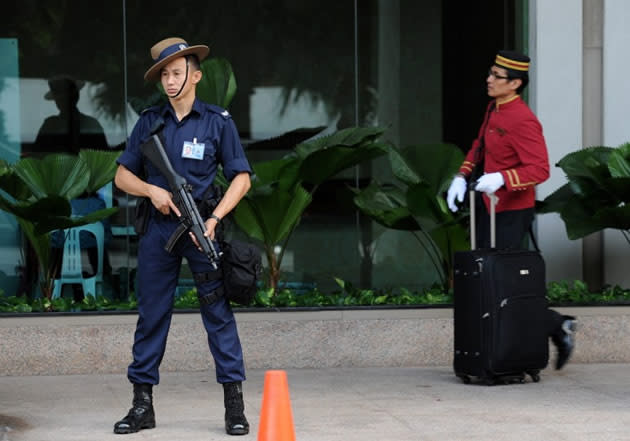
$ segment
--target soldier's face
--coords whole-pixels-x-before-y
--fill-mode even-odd
[[[178,97],[184,97],[192,90],[201,77],[201,72],[190,67],[187,71],[187,60],[183,56],[172,61],[161,69],[161,84],[169,97],[173,97],[177,95],[184,84],[184,88]]]
[[[172,96],[178,93],[182,85],[187,77],[186,62],[185,58],[179,58],[172,61],[161,70],[161,83],[168,96]]]

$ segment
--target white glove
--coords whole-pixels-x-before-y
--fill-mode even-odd
[[[467,186],[466,181],[462,176],[456,176],[452,181],[447,193],[447,202],[449,209],[453,212],[457,212],[458,208],[455,202],[455,197],[460,203],[463,202]]]
[[[478,179],[476,185],[475,190],[489,194],[493,193],[497,190],[504,185],[504,178],[500,172],[491,173],[485,174]]]

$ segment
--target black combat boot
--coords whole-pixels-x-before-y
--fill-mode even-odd
[[[154,428],[156,424],[154,410],[152,403],[152,384],[133,384],[133,391],[134,393],[132,407],[123,419],[115,423],[114,429],[114,433],[119,434],[125,434],[138,432],[140,430]]]
[[[224,392],[225,416],[225,422],[226,432],[231,435],[244,435],[249,433],[249,424],[244,414],[244,406],[241,382],[223,383]]]

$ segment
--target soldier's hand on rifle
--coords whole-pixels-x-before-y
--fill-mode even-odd
[[[217,224],[216,220],[212,218],[208,218],[205,222],[206,231],[204,232],[204,236],[209,237],[213,241],[215,237],[215,228]],[[201,251],[202,249],[197,239],[193,233],[189,232],[191,238],[195,245]]]
[[[151,185],[149,191],[149,195],[152,203],[157,210],[164,215],[168,215],[172,210],[179,218],[181,215],[180,211],[172,200],[172,194],[166,190],[162,188],[157,186]]]

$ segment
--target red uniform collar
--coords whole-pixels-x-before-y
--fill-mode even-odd
[[[520,95],[515,95],[515,96],[506,101],[499,104],[500,103],[495,102],[495,110],[498,111],[501,109],[510,107],[511,106],[516,104],[520,99]]]

